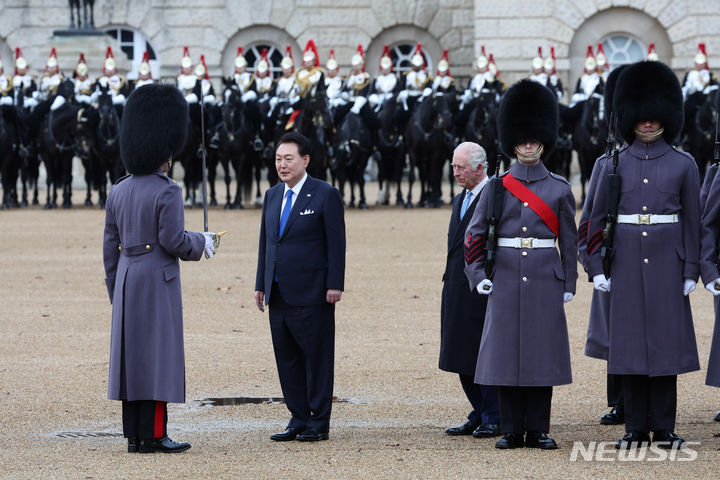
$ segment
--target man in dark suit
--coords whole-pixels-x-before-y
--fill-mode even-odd
[[[488,181],[486,152],[480,145],[465,141],[455,149],[451,165],[457,182],[464,190],[454,198],[448,236],[448,250],[442,295],[441,318],[441,343],[439,369],[459,374],[462,387],[473,408],[465,424],[445,430],[448,435],[474,435],[477,439],[498,436],[500,422],[497,387],[474,384],[475,370],[484,323],[487,297],[471,290],[464,269],[464,234],[481,193]]]
[[[276,168],[282,183],[268,190],[264,200],[260,233],[258,263],[254,297],[260,312],[268,304],[272,339],[282,391],[292,417],[285,431],[271,435],[271,439],[277,441],[316,441],[328,439],[334,372],[334,306],[341,298],[344,287],[345,253],[346,245],[343,204],[339,192],[328,184],[307,175],[306,169],[310,161],[311,142],[301,134],[289,132],[280,139],[276,152]]]

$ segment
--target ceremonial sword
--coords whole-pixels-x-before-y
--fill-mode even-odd
[[[200,79],[200,100],[201,122],[201,143],[199,148],[201,156],[202,166],[202,184],[201,188],[204,222],[204,232],[209,232],[207,192],[207,168],[206,159],[207,151],[205,146],[204,111],[204,92],[202,83],[202,79]],[[217,249],[220,242],[220,237],[227,233],[225,230],[214,234],[213,239],[214,248]],[[205,253],[206,258],[209,258],[207,253]]]

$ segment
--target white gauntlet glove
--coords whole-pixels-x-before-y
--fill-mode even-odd
[[[205,245],[204,249],[205,257],[209,259],[213,257],[215,253],[214,236],[215,234],[212,232],[201,232],[205,238]]]
[[[690,279],[685,279],[684,282],[684,295],[687,296],[693,291],[696,289],[696,283],[694,280]]]
[[[488,279],[484,279],[486,280],[482,280],[477,286],[476,289],[479,294],[484,295],[488,295],[492,293],[493,288],[493,284],[491,280]]]
[[[610,280],[606,278],[604,274],[600,274],[593,277],[594,288],[599,291],[604,292],[610,292],[611,286]]]
[[[574,296],[574,294],[569,292],[565,292],[563,295],[563,299],[564,303],[567,303],[573,300]]]
[[[705,288],[711,293],[715,296],[720,295],[720,277],[719,277],[706,285]]]

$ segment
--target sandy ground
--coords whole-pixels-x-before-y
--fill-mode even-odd
[[[281,397],[272,350],[267,315],[257,311],[252,300],[260,211],[251,207],[241,211],[210,210],[210,230],[229,230],[216,259],[182,264],[188,403],[169,407],[171,438],[191,442],[193,447],[183,455],[129,455],[121,435],[120,404],[106,399],[110,313],[102,266],[101,243],[104,213],[95,207],[48,211],[36,207],[0,213],[0,478],[19,478],[483,478],[717,478],[720,424],[711,421],[720,404],[720,392],[703,384],[713,325],[712,298],[703,288],[691,295],[702,371],[680,376],[677,432],[695,444],[691,453],[660,461],[651,451],[644,460],[622,464],[610,444],[604,461],[571,460],[572,442],[613,442],[625,432],[622,426],[599,426],[598,419],[605,411],[605,363],[583,356],[591,289],[581,274],[576,299],[567,305],[574,383],[554,390],[551,434],[562,448],[549,452],[531,450],[495,451],[494,439],[452,438],[442,433],[446,427],[462,423],[469,407],[455,375],[438,370],[440,293],[450,208],[402,210],[396,207],[346,212],[348,241],[346,291],[337,311],[335,394],[343,401],[335,404],[329,441],[316,444],[270,442],[268,435],[284,428],[289,416],[284,404],[272,403],[206,407],[201,400],[212,397]],[[188,229],[202,229],[202,209],[192,209],[186,215]],[[374,202],[376,186],[371,185],[369,199]],[[77,191],[74,200],[78,206],[84,195]]]

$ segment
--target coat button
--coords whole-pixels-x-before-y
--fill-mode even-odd
[[[643,183],[646,184],[650,183],[648,182],[650,181],[646,178],[647,179],[643,179]]]
[[[122,246],[119,246],[118,249],[120,251],[122,251]]]
[[[648,264],[649,263],[649,259],[645,258],[644,261],[645,264]]]
[[[527,256],[527,252],[525,251],[523,251],[522,254],[522,256]]]
[[[522,227],[522,231],[525,232],[527,231],[527,227]]]
[[[524,207],[528,207],[529,203],[528,205],[528,202],[524,202],[523,205]]]
[[[527,282],[527,277],[522,277],[522,281],[525,282]]]
[[[643,206],[642,209],[642,211],[647,211],[647,206]]]
[[[148,243],[145,248],[147,249],[145,250],[150,250],[151,248],[151,247]]]
[[[646,237],[647,236],[647,232],[642,232],[642,236]]]

